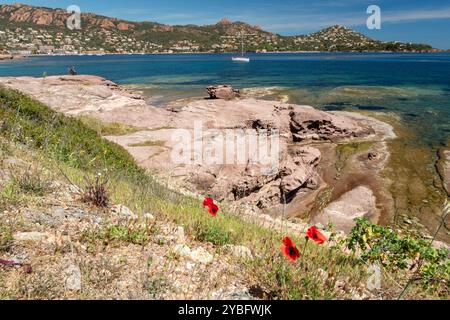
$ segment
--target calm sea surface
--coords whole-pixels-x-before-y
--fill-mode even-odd
[[[163,104],[171,100],[187,97],[204,95],[204,87],[211,84],[230,84],[238,88],[270,88],[272,94],[284,94],[290,96],[293,102],[310,105],[328,110],[352,109],[369,110],[393,113],[413,130],[419,142],[429,146],[436,146],[450,139],[450,54],[381,54],[315,53],[313,54],[257,54],[249,55],[252,61],[248,63],[231,62],[231,55],[221,54],[156,55],[61,56],[45,57],[35,57],[21,61],[0,63],[0,76],[34,76],[66,74],[68,67],[74,66],[80,74],[91,74],[104,77],[120,84],[137,85],[153,97],[155,104]]]

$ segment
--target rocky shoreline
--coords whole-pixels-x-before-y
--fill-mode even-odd
[[[450,197],[450,149],[446,149],[444,148],[438,152],[438,155],[437,170],[442,180],[444,189],[446,190],[448,196]]]
[[[21,60],[25,59],[25,57],[20,55],[1,54],[0,55],[0,61],[11,60]]]
[[[109,123],[119,123],[137,128],[132,133],[118,136],[105,136],[110,140],[124,147],[138,162],[171,187],[199,195],[209,195],[221,202],[246,206],[253,211],[268,214],[275,217],[283,215],[310,220],[315,223],[325,225],[331,222],[340,230],[349,231],[353,225],[353,219],[358,216],[365,216],[376,222],[383,221],[383,217],[391,212],[392,202],[388,190],[389,182],[379,174],[390,157],[386,142],[396,137],[390,125],[367,116],[348,112],[323,112],[310,107],[274,101],[266,101],[244,96],[236,97],[237,91],[221,93],[227,99],[203,99],[184,103],[176,107],[160,108],[149,105],[143,97],[112,82],[95,76],[56,76],[43,78],[22,77],[16,78],[0,78],[0,84],[21,91],[44,103],[57,111],[73,116],[87,116]],[[207,145],[230,130],[249,130],[257,137],[270,139],[279,131],[279,164],[269,167],[258,163],[252,154],[246,154],[243,163],[228,164],[196,162],[188,164],[177,164],[172,161],[173,151],[177,146],[177,141],[173,141],[174,134],[181,129],[195,137],[195,122],[201,122],[204,130],[213,130],[201,138]]]

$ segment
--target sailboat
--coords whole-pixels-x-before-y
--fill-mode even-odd
[[[232,57],[232,61],[241,62],[250,62],[250,58],[244,56],[244,34],[242,31],[241,36],[241,56],[239,57]]]

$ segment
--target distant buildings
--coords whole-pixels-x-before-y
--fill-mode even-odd
[[[210,30],[212,34],[217,33],[218,37],[200,38],[188,31],[175,32],[171,29],[154,31],[150,34],[143,32],[128,32],[127,30],[109,29],[94,27],[79,31],[59,30],[47,29],[37,26],[24,28],[7,28],[0,31],[0,49],[23,55],[38,54],[93,54],[116,53],[178,53],[211,52],[233,52],[240,51],[241,43],[241,38],[238,32]],[[430,46],[396,42],[387,43],[371,39],[350,29],[340,26],[334,26],[313,34],[293,37],[284,37],[259,30],[252,30],[253,34],[245,39],[245,49],[254,52],[312,51],[403,51],[407,52],[424,51],[432,51]],[[225,21],[221,27],[237,28]],[[181,35],[192,39],[180,39]]]

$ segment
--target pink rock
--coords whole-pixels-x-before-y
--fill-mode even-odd
[[[207,91],[210,97],[210,99],[218,99],[231,100],[239,96],[240,94],[239,90],[237,90],[230,86],[226,85],[221,85],[217,86],[210,86],[206,88]]]

